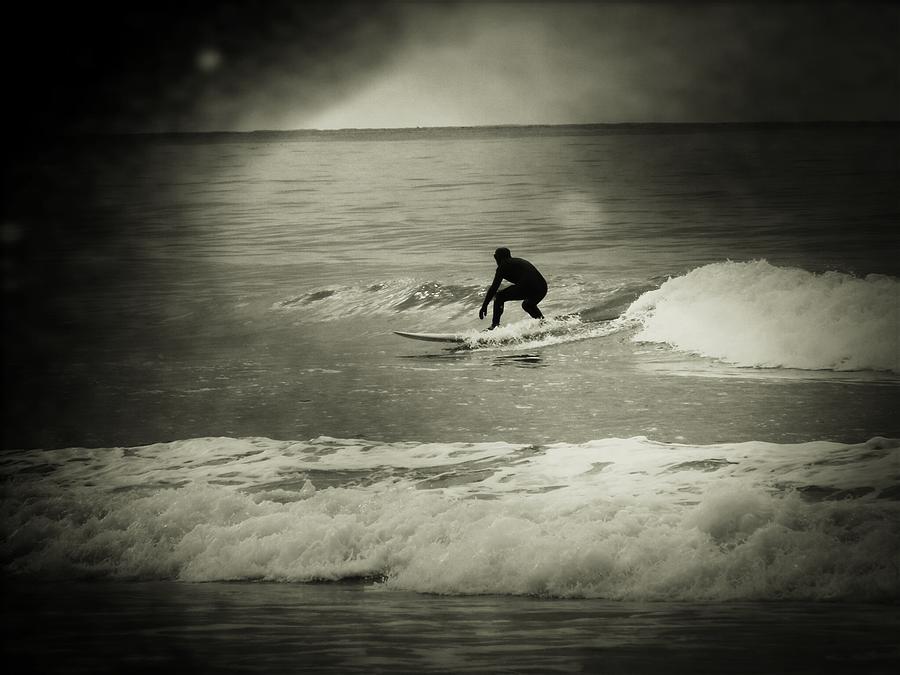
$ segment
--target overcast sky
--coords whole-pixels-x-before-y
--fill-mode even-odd
[[[634,3],[468,4],[451,13],[418,8],[407,13],[406,39],[371,76],[318,113],[297,112],[296,126],[331,127],[619,122],[640,121],[728,121],[897,118],[898,112],[898,76],[900,29],[895,12],[885,17],[850,6]]]
[[[875,120],[900,118],[900,11],[885,3],[659,2],[465,2],[199,3],[186,0],[177,11],[139,2],[93,9],[77,5],[45,14],[22,8],[10,23],[18,40],[5,44],[7,63],[16,63],[6,90],[15,90],[21,124],[99,131],[169,131],[620,122]]]

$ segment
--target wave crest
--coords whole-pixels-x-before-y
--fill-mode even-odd
[[[841,272],[812,273],[801,269],[776,267],[763,260],[748,262],[722,262],[698,268],[682,276],[669,279],[656,290],[645,293],[627,309],[625,316],[640,322],[641,327],[634,340],[667,344],[682,351],[715,358],[740,366],[843,370],[875,370],[900,372],[900,279],[873,274],[861,279]]]
[[[472,313],[472,307],[477,307],[484,290],[480,285],[448,284],[431,281],[424,282],[413,279],[398,279],[368,284],[320,288],[280,301],[272,309],[287,311],[302,311],[322,321],[329,321],[354,316],[394,315],[398,312],[420,312],[440,308],[444,317]]]

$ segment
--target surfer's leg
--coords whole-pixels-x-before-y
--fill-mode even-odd
[[[537,303],[531,299],[526,299],[522,304],[522,308],[532,317],[536,319],[543,319],[544,317],[537,305]]]
[[[498,293],[495,297],[493,304],[493,310],[491,328],[492,329],[499,325],[501,316],[503,312],[503,300]]]
[[[532,317],[536,319],[544,319],[543,315],[538,307],[538,303],[541,302],[546,295],[546,287],[528,296],[522,304],[522,308]]]
[[[505,302],[512,300],[521,300],[527,297],[525,290],[520,287],[515,285],[511,285],[499,291],[495,296],[493,308],[492,328],[498,326],[503,312]]]

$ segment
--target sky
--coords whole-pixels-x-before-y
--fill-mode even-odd
[[[899,119],[900,107],[900,11],[888,3],[662,2],[365,2],[349,0],[321,3],[277,1],[208,3],[185,0],[174,8],[138,1],[118,5],[69,3],[48,13],[35,3],[13,10],[3,47],[9,67],[7,112],[25,129],[103,132],[348,128],[645,122],[863,120]]]

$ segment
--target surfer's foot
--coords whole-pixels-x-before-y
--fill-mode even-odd
[[[487,330],[489,331],[493,330],[498,327],[499,327],[499,324],[493,324],[495,325],[491,325]]]

